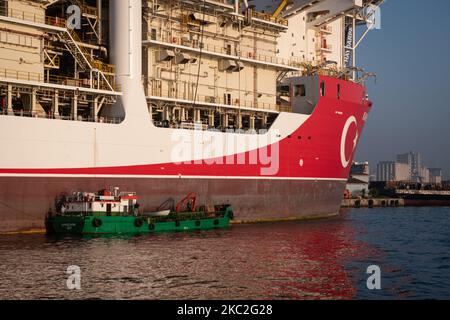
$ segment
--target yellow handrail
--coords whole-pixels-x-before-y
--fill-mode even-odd
[[[288,20],[279,17],[275,17],[270,14],[253,11],[253,17],[273,23],[279,24],[283,26],[288,26]]]
[[[45,76],[44,74],[32,72],[13,70],[12,69],[0,68],[0,77],[2,78],[18,80],[38,82],[45,83],[63,85],[70,86],[87,88],[91,88],[91,81],[93,80],[85,79],[75,79],[73,78],[55,75]],[[110,90],[108,85],[100,81],[99,87],[103,90]],[[122,88],[117,84],[112,84],[116,92],[119,92]],[[92,87],[96,87],[96,83],[92,83],[93,85]]]

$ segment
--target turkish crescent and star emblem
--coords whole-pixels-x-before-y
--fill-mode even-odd
[[[357,128],[358,124],[356,119],[353,115],[347,119],[342,132],[340,148],[340,153],[341,163],[343,167],[343,168],[347,168],[349,165],[351,159],[351,155],[356,148],[358,140],[359,137]],[[353,124],[356,128],[356,132],[354,137],[352,141],[353,143],[353,147],[349,157],[347,157],[346,148],[347,144],[347,140],[349,136],[349,130],[352,126]]]

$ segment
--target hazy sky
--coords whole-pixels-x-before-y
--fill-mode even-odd
[[[378,79],[376,85],[371,78],[368,82],[369,94],[374,106],[358,148],[356,160],[370,162],[373,170],[379,160],[395,160],[396,153],[403,153],[411,150],[421,152],[427,167],[443,167],[446,178],[450,180],[450,0],[387,0],[382,6],[382,29],[371,32],[359,48],[357,63],[368,71],[377,73]],[[273,0],[255,0],[255,4],[269,3]]]
[[[377,85],[372,81],[368,84],[370,96],[374,103],[374,107],[358,149],[357,160],[369,160],[374,167],[378,161],[394,159],[397,153],[412,150],[421,152],[426,165],[430,167],[443,167],[446,178],[450,178],[450,22],[450,1],[446,0],[421,1],[417,0],[388,0],[382,7],[382,29],[372,32],[359,50],[359,63],[368,70],[376,72],[378,76]]]

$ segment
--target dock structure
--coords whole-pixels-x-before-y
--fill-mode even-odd
[[[372,199],[346,199],[342,200],[342,208],[365,208],[386,207],[405,207],[405,200],[398,198],[374,198]]]

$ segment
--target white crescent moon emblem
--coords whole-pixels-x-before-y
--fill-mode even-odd
[[[349,117],[343,129],[341,140],[340,152],[341,162],[343,168],[347,168],[349,164],[350,160],[346,158],[345,150],[347,137],[348,131],[351,125],[354,123],[357,125],[357,121],[355,117],[351,116],[352,117]],[[354,148],[356,147],[356,143],[358,138],[358,134],[357,132],[356,137],[354,143]]]

